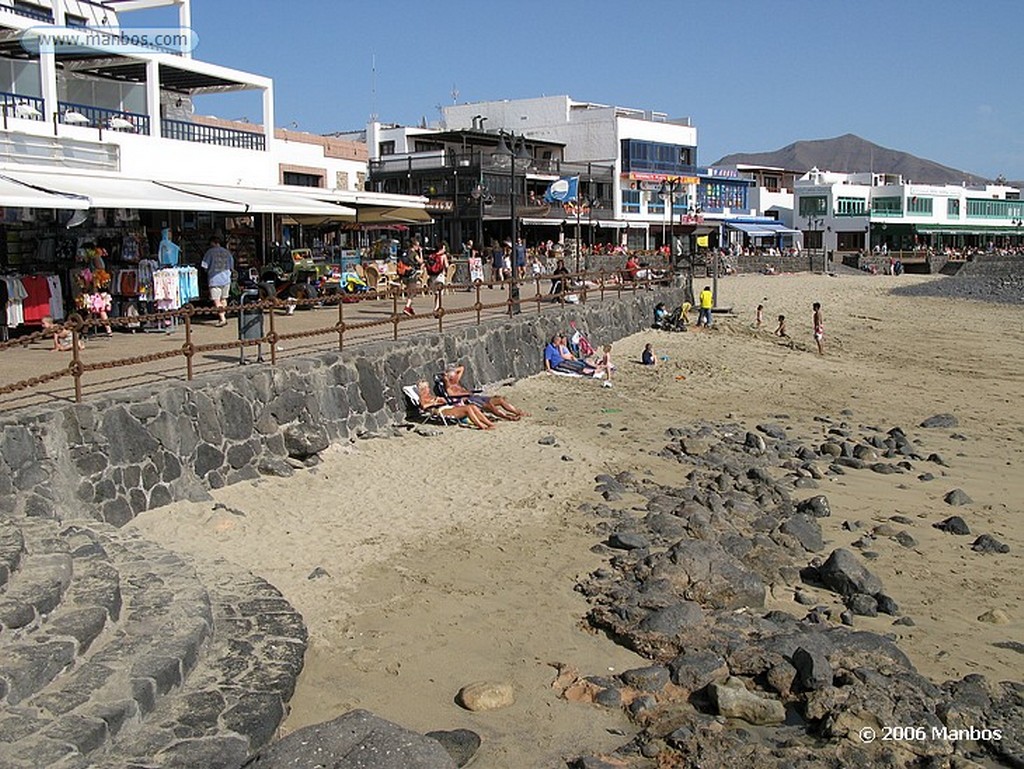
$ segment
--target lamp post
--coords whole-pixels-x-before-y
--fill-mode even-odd
[[[524,169],[528,168],[533,159],[526,147],[525,136],[521,135],[517,138],[514,132],[507,133],[502,132],[500,143],[493,156],[503,164],[507,159],[510,169],[510,206],[512,257],[512,267],[509,285],[509,314],[517,314],[522,311],[519,305],[519,288],[516,279],[515,250],[518,239],[518,227],[516,205],[516,163],[517,159],[523,162]]]
[[[824,256],[825,252],[824,241],[824,229],[819,229],[824,224],[824,220],[821,216],[810,215],[806,215],[809,232],[821,232],[821,250],[823,257],[823,270],[825,269],[824,264]]]

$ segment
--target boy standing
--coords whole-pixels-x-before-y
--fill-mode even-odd
[[[813,334],[819,355],[824,355],[823,343],[824,337],[823,320],[823,316],[820,303],[816,302],[812,304],[813,316],[812,320],[813,326]]]

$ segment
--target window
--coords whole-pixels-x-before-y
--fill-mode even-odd
[[[698,199],[698,204],[703,211],[718,211],[727,208],[738,210],[747,210],[747,185],[733,182],[720,181],[716,182],[704,181],[697,185]]]
[[[323,187],[324,180],[323,175],[315,174],[285,171],[283,174],[283,184],[289,186],[314,187]]]
[[[912,196],[907,199],[907,211],[908,215],[931,215],[933,211],[933,199],[928,197]]]
[[[86,17],[70,14],[65,14],[65,21],[67,27],[79,27],[83,28],[88,26],[88,20]]]
[[[641,194],[639,190],[622,190],[622,213],[640,213],[640,198]]]
[[[1018,200],[974,199],[967,199],[967,218],[989,218],[1012,219],[1021,218],[1024,211],[1024,203]]]
[[[53,22],[53,17],[49,8],[22,0],[14,0],[12,6],[12,10],[16,13],[23,16],[41,21]]]
[[[823,241],[823,231],[819,230],[805,230],[803,234],[804,247],[807,249],[821,249]]]
[[[665,211],[665,201],[661,199],[659,193],[655,192],[651,192],[648,199],[647,210],[649,214],[659,214],[663,215]]]
[[[799,215],[804,217],[809,216],[823,216],[827,211],[827,196],[804,196],[799,199]]]
[[[845,197],[841,197],[836,199],[836,216],[860,216],[866,214],[866,199]]]
[[[379,156],[391,155],[395,154],[395,140],[379,142]]]
[[[774,192],[778,192],[780,188],[780,178],[776,176],[764,176],[764,187],[769,191]]]
[[[336,174],[335,185],[337,189],[345,190],[349,189],[349,174],[345,171],[337,171]]]
[[[360,172],[362,171],[356,173],[356,190],[360,191],[364,191],[366,188],[366,184],[367,176],[366,172]]]
[[[947,218],[952,219],[960,219],[960,199],[947,199]]]
[[[902,216],[903,211],[902,197],[878,197],[873,199],[872,204],[872,213],[879,216]]]
[[[444,149],[444,145],[438,142],[418,140],[414,140],[414,151],[419,152],[438,151]]]
[[[691,170],[694,160],[695,148],[686,146],[628,139],[624,139],[621,143],[622,167],[624,171],[658,172],[669,174],[681,174]]]

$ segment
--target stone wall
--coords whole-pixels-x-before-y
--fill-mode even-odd
[[[463,361],[473,382],[484,383],[529,376],[543,370],[542,347],[555,330],[567,329],[571,320],[590,332],[594,344],[621,338],[649,326],[656,301],[679,302],[680,290],[669,289],[628,294],[621,299],[553,308],[439,334],[428,332],[396,341],[376,342],[341,352],[327,352],[277,365],[252,366],[206,376],[191,383],[165,383],[128,389],[75,404],[41,407],[0,418],[0,511],[61,518],[73,510],[120,527],[143,511],[180,499],[204,499],[209,490],[257,477],[261,472],[287,471],[286,458],[311,457],[334,441],[387,430],[408,413],[401,387],[435,375],[446,362]]]

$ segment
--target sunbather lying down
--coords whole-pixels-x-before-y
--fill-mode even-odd
[[[526,412],[518,409],[502,396],[498,395],[487,396],[482,393],[469,391],[461,383],[461,379],[465,371],[465,367],[460,365],[448,369],[444,372],[438,382],[443,388],[444,396],[449,403],[467,403],[477,406],[482,410],[502,419],[514,421],[518,420],[524,416],[531,416]]]
[[[471,403],[457,404],[450,404],[443,398],[434,394],[427,380],[423,379],[417,382],[417,392],[421,409],[435,409],[446,418],[463,419],[468,419],[472,424],[481,429],[493,429],[495,424],[482,413],[479,407]]]

